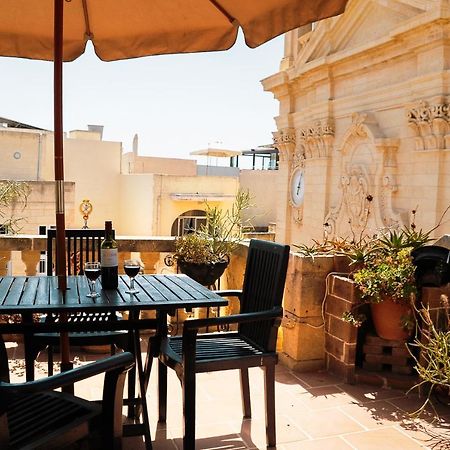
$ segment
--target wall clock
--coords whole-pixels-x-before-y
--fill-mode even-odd
[[[290,199],[293,206],[298,208],[302,205],[304,200],[305,182],[305,176],[303,168],[297,168],[293,173],[291,177],[290,190]]]

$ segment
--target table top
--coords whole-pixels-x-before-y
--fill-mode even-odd
[[[229,304],[226,300],[185,275],[179,274],[155,275],[140,275],[136,277],[135,283],[140,292],[132,295],[125,292],[128,288],[129,279],[126,275],[119,276],[119,284],[116,290],[100,290],[100,283],[96,283],[100,296],[96,298],[87,297],[89,289],[85,276],[67,276],[67,290],[65,294],[57,288],[57,277],[51,276],[10,276],[0,277],[0,313],[43,312],[55,312],[97,310],[165,310],[169,311],[178,308],[185,308],[223,306]]]

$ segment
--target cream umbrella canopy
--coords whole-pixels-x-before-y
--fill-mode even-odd
[[[62,95],[62,61],[71,61],[83,54],[87,41],[91,40],[98,58],[109,61],[153,55],[224,50],[228,49],[235,43],[239,27],[243,31],[247,46],[256,47],[276,36],[306,24],[342,13],[348,0],[2,0],[0,6],[0,55],[54,61],[54,135],[56,214],[56,270],[59,288],[64,292],[66,288],[66,265],[64,248],[65,236]],[[68,360],[68,341],[64,346],[62,341],[61,355],[63,362]]]
[[[87,40],[91,40],[97,54],[102,60],[109,61],[150,55],[223,50],[230,48],[236,40],[238,29],[242,28],[248,46],[254,48],[276,36],[305,24],[342,13],[348,0],[64,0],[64,28],[63,61],[72,61],[84,52]],[[54,0],[2,0],[0,19],[0,55],[25,57],[34,59],[53,60],[53,40]]]
[[[71,61],[83,54],[87,41],[91,40],[99,58],[108,61],[153,55],[222,50],[228,49],[235,43],[239,27],[243,31],[247,45],[253,48],[282,33],[309,23],[342,13],[348,0],[2,0],[0,10],[0,55],[54,61],[54,142],[55,162],[57,243],[56,248],[56,269],[59,279],[59,287],[65,291],[64,210],[64,182],[62,99],[62,61]]]

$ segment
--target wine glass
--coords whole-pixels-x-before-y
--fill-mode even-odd
[[[141,268],[141,264],[139,260],[135,259],[129,259],[124,261],[124,269],[125,273],[129,276],[130,280],[130,286],[128,290],[126,290],[126,292],[131,294],[135,294],[139,292],[140,291],[135,288],[135,278],[138,274]]]
[[[101,273],[101,264],[98,262],[86,262],[84,265],[84,272],[88,282],[90,292],[87,295],[88,297],[95,298],[99,296],[100,294],[96,292],[96,281]]]

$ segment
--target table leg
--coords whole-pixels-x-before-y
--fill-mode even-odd
[[[25,328],[24,337],[25,367],[26,381],[34,381],[34,363],[33,340],[33,334],[31,330],[31,326],[26,326]],[[24,325],[28,325],[32,324],[33,319],[31,311],[22,313],[22,321]]]
[[[134,350],[135,354],[137,371],[138,375],[139,387],[140,402],[142,409],[142,417],[144,429],[145,443],[147,450],[151,450],[152,446],[149,422],[146,395],[145,377],[141,354],[140,337],[139,328],[132,331],[134,339]],[[135,313],[130,313],[130,318],[134,319],[139,317],[139,310]]]

